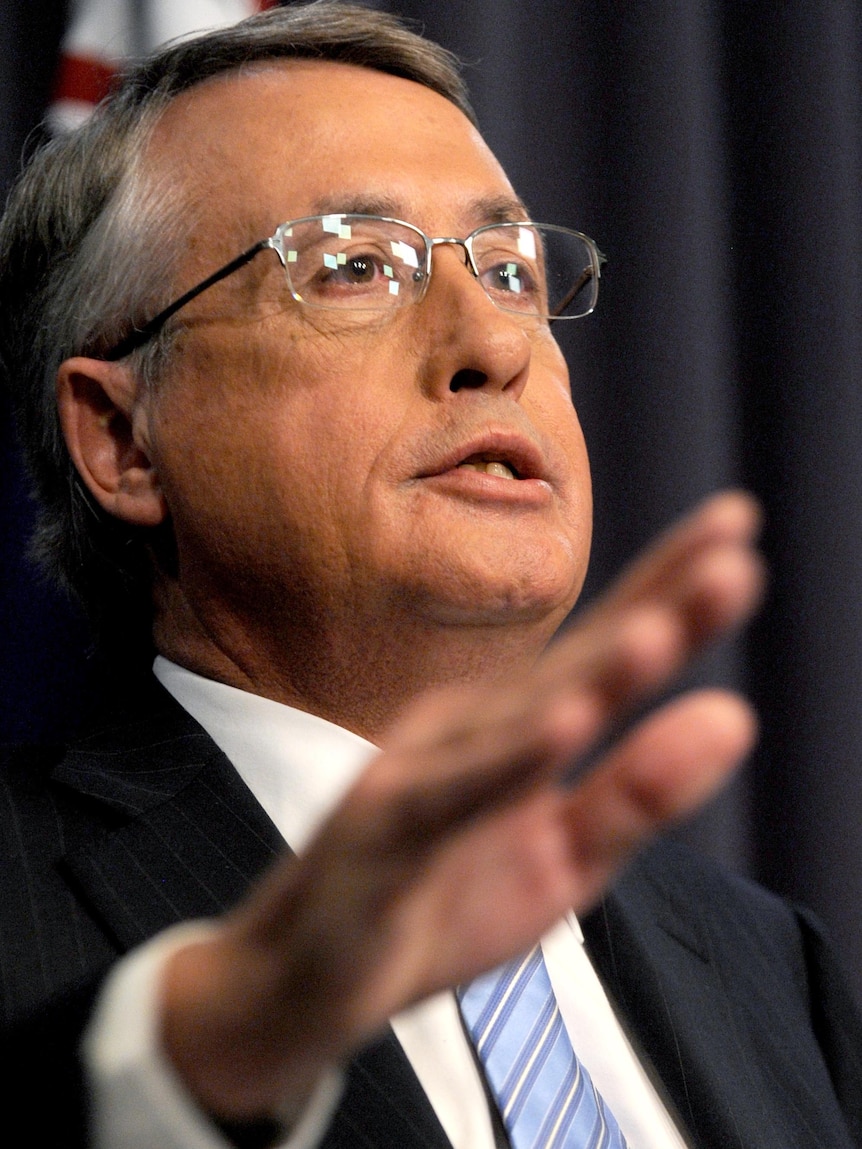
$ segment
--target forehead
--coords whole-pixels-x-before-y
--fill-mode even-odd
[[[503,170],[473,125],[454,104],[419,83],[355,66],[323,61],[288,61],[221,76],[197,86],[174,101],[157,125],[148,156],[151,171],[162,169],[165,177],[183,182],[187,194],[224,223],[229,219],[252,241],[287,218],[333,210],[362,210],[355,205],[377,205],[381,214],[401,214],[433,234],[458,234],[488,220],[489,204],[496,203],[495,214],[504,214],[507,202],[518,215],[517,201]]]

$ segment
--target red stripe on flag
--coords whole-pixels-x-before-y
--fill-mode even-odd
[[[53,97],[54,101],[72,100],[95,104],[99,103],[111,90],[117,69],[99,59],[63,55],[60,60],[56,78]]]

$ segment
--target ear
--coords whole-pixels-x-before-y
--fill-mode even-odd
[[[156,526],[167,518],[167,510],[149,448],[149,428],[145,406],[138,399],[139,385],[128,368],[120,364],[76,356],[64,361],[57,372],[57,398],[59,415],[68,450],[83,482],[98,504],[112,516],[138,526]]]

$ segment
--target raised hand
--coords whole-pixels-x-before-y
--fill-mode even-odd
[[[224,1118],[251,1117],[301,1105],[323,1070],[361,1045],[402,1008],[445,986],[455,985],[527,948],[571,906],[580,913],[593,904],[633,852],[663,827],[697,808],[713,794],[750,750],[756,721],[745,701],[723,690],[693,691],[658,708],[616,737],[612,734],[636,705],[670,681],[707,642],[743,622],[758,602],[763,572],[753,545],[759,513],[747,496],[731,493],[713,497],[656,542],[605,597],[558,641],[526,679],[500,687],[441,690],[422,698],[387,736],[385,746],[301,857],[278,863],[211,939],[179,951],[166,969],[163,1020],[164,1044],[183,1080],[206,1108]],[[604,748],[588,771],[571,782],[572,770],[600,742]]]

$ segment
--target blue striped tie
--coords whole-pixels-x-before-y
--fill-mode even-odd
[[[461,1011],[495,1097],[514,1149],[626,1149],[625,1137],[574,1052],[565,1029],[540,950],[538,946],[526,956],[478,978],[458,992]]]

